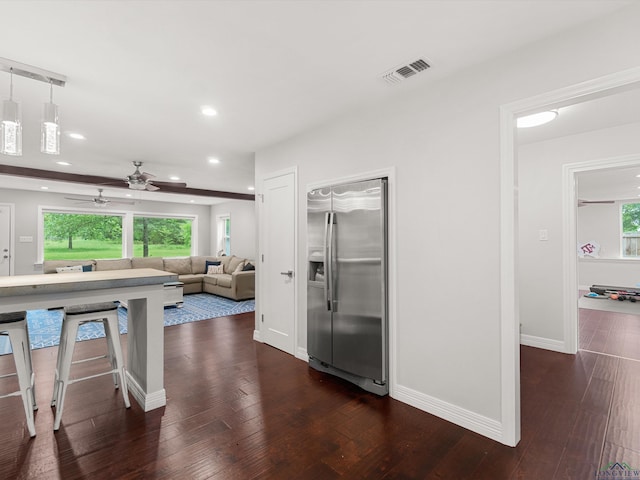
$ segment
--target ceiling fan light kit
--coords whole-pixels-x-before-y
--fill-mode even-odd
[[[50,84],[50,100],[44,104],[41,126],[41,152],[47,154],[58,155],[60,151],[60,129],[58,111],[58,106],[53,103],[53,84],[64,87],[66,83],[66,76],[0,57],[0,70],[10,73],[10,91],[9,100],[3,101],[2,118],[0,136],[0,153],[15,156],[22,156],[22,125],[20,104],[13,100],[13,74],[40,81]]]

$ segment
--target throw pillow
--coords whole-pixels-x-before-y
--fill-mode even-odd
[[[81,272],[83,271],[83,267],[81,265],[78,265],[74,266],[60,267],[56,268],[56,272],[59,273]]]
[[[206,261],[205,262],[205,272],[209,273],[209,267],[212,266],[216,266],[221,265],[221,262],[219,261],[212,261],[208,260]]]
[[[244,261],[237,265],[234,271],[234,273],[237,272],[241,272],[243,269],[244,265]]]
[[[246,263],[243,268],[242,271],[253,271],[255,270],[255,266],[254,265],[250,263]]]
[[[207,274],[222,274],[223,272],[223,266],[221,265],[209,265],[207,269]]]

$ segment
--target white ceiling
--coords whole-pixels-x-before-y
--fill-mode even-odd
[[[163,182],[177,174],[189,187],[243,193],[253,184],[253,153],[366,104],[381,101],[449,75],[629,5],[634,1],[483,1],[479,0],[437,1],[172,1],[0,1],[0,56],[65,75],[69,79],[65,88],[54,88],[54,102],[60,106],[62,131],[78,131],[87,137],[83,142],[62,137],[62,155],[54,157],[39,153],[39,120],[42,103],[48,99],[48,84],[14,76],[14,98],[23,103],[23,157],[0,156],[0,164],[120,178],[133,172],[132,160],[144,161],[144,170],[155,174]],[[379,79],[382,73],[420,57],[428,59],[433,68],[392,87]],[[50,191],[95,195],[95,188],[49,182]],[[204,103],[214,106],[220,114],[212,118],[201,116],[199,109]],[[0,96],[8,97],[9,75],[0,71]],[[13,188],[38,188],[42,182],[10,180]],[[187,201],[177,195],[155,194],[164,200]],[[120,196],[118,189],[105,189],[106,196]],[[206,159],[218,157],[222,163],[212,166]],[[72,163],[72,167],[57,166],[58,159]],[[154,199],[150,192],[140,192],[145,198]]]

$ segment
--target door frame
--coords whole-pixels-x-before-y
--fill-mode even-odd
[[[515,447],[521,438],[520,363],[519,296],[517,280],[518,237],[517,198],[517,146],[515,140],[515,125],[516,117],[542,110],[561,107],[608,95],[620,89],[628,88],[640,82],[640,66],[629,69],[500,106],[500,301],[501,353],[501,403],[502,443]],[[575,270],[571,270],[571,265],[564,252],[563,261],[563,284],[565,289],[569,285],[574,288]],[[575,291],[570,295],[566,290],[563,294],[567,300],[563,309],[565,336],[571,327],[569,312],[575,309],[573,302],[571,308],[567,310],[571,298],[575,298]],[[570,217],[571,204],[565,195],[563,201],[563,215],[565,219]],[[568,245],[567,227],[566,222],[563,231],[563,245]],[[574,249],[570,256],[576,254]]]
[[[569,292],[577,293],[579,284],[578,273],[578,263],[576,251],[577,239],[577,199],[575,183],[576,174],[582,172],[602,170],[613,168],[632,167],[640,166],[640,153],[600,159],[563,165],[562,172],[563,198],[563,269],[564,273],[563,282],[564,313],[563,317],[564,329],[564,342],[563,353],[576,354],[578,350],[579,314],[578,307],[575,301],[575,296],[571,296]]]
[[[306,349],[301,354],[298,338],[298,326],[299,314],[298,310],[299,302],[299,291],[298,287],[300,275],[298,257],[298,244],[299,240],[298,227],[299,220],[298,195],[298,170],[297,165],[287,168],[266,174],[259,180],[259,191],[256,195],[257,199],[258,236],[257,255],[256,261],[259,266],[263,265],[262,256],[265,242],[263,237],[266,226],[264,222],[264,214],[263,210],[264,200],[264,186],[266,181],[289,174],[293,174],[294,218],[294,223],[293,227],[294,233],[293,245],[294,245],[293,259],[294,277],[294,316],[293,323],[294,351],[296,357],[306,360]],[[260,320],[264,312],[262,299],[264,294],[265,275],[264,268],[257,268],[256,309],[255,326],[253,339],[262,343],[264,343],[262,336],[262,323]]]
[[[9,210],[9,233],[10,231],[9,240],[9,249],[10,253],[9,264],[9,274],[10,276],[15,274],[15,204],[4,203],[0,203],[0,207],[7,207]]]

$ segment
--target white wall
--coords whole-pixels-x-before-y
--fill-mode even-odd
[[[382,168],[396,167],[397,183],[391,186],[396,197],[390,213],[396,223],[397,327],[395,373],[392,383],[395,397],[495,438],[501,440],[500,297],[500,244],[499,109],[501,105],[640,64],[639,8],[635,6],[623,12],[514,53],[506,57],[465,71],[441,83],[422,86],[410,80],[399,88],[395,100],[365,108],[256,154],[256,186],[266,174],[297,165],[299,186],[298,206],[299,212],[298,264],[305,265],[306,237],[306,215],[305,194],[307,185]],[[298,275],[299,305],[297,346],[306,348],[306,308],[304,275]],[[550,265],[545,278],[561,277],[560,264]]]
[[[537,338],[564,342],[562,254],[562,190],[561,179],[562,165],[590,160],[602,159],[640,152],[640,124],[635,123],[521,146],[518,150],[519,240],[520,245],[519,270],[521,334]],[[619,205],[593,205],[577,208],[578,242],[596,240],[602,247],[601,255],[608,258],[619,258]],[[609,283],[605,279],[616,280],[615,271],[622,275],[616,278],[621,281],[627,277],[626,271],[636,268],[637,263],[601,262],[601,276],[596,262],[587,263],[580,261],[579,266],[579,284]],[[540,241],[538,235],[541,228],[548,231],[549,241]]]
[[[254,201],[240,200],[235,200],[211,206],[211,245],[210,250],[214,255],[217,250],[216,240],[217,238],[217,216],[230,214],[230,236],[231,240],[230,245],[231,254],[240,257],[251,259],[256,259],[257,241],[255,203]]]
[[[79,208],[76,204],[64,199],[64,194],[33,191],[14,190],[1,188],[0,193],[0,203],[10,203],[15,205],[15,250],[14,254],[15,268],[14,275],[39,273],[40,269],[36,264],[38,252],[37,234],[38,206],[54,206]],[[117,205],[117,211],[132,211],[148,213],[193,214],[198,216],[198,255],[210,255],[210,206],[159,202],[137,201],[135,205]],[[33,243],[22,243],[18,241],[21,236],[33,237]],[[109,212],[110,206],[106,209],[99,209],[100,213]],[[87,209],[93,211],[92,207],[88,205]]]

